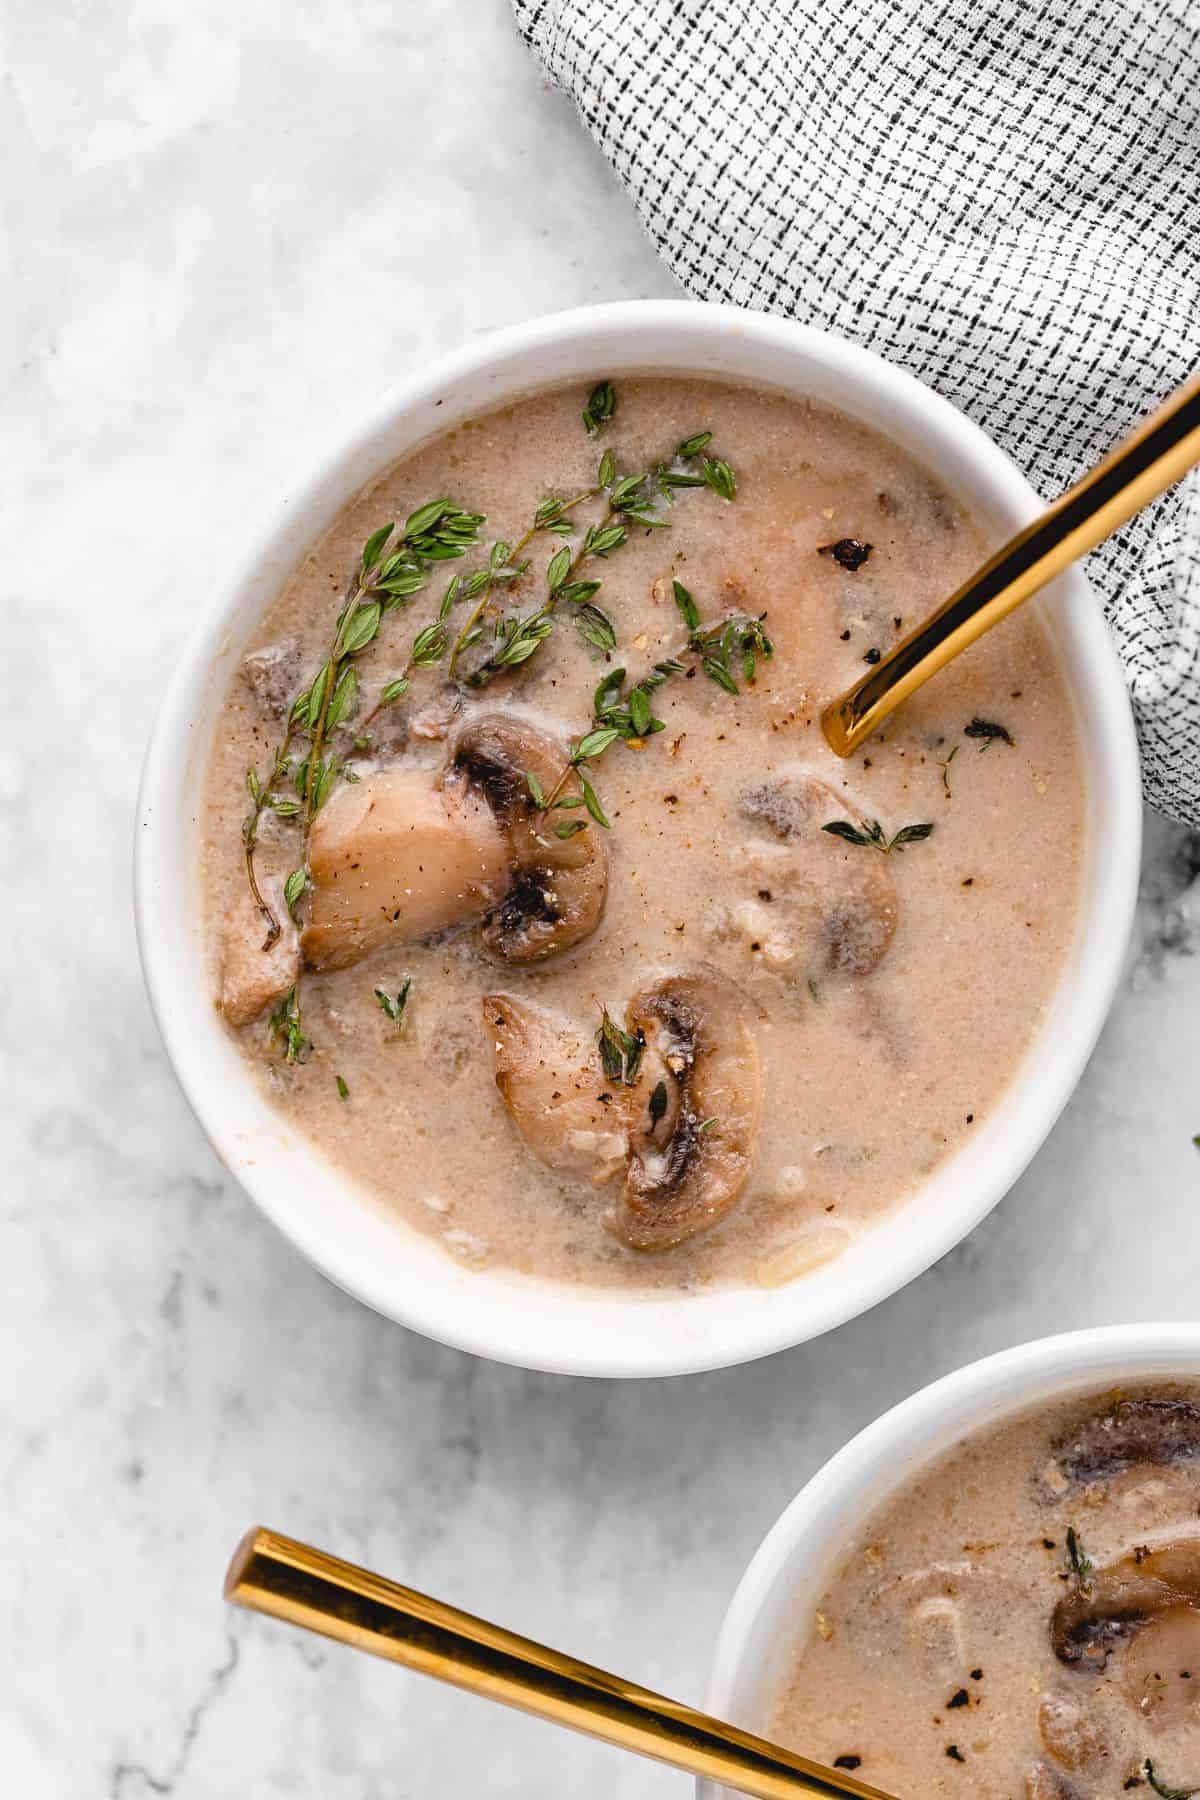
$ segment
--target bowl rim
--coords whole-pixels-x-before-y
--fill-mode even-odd
[[[972,1361],[920,1388],[865,1426],[813,1474],[763,1537],[737,1584],[717,1636],[706,1699],[709,1712],[767,1736],[767,1698],[760,1683],[752,1696],[754,1662],[765,1662],[769,1648],[780,1649],[782,1633],[770,1629],[771,1612],[796,1614],[796,1590],[802,1581],[810,1594],[823,1586],[866,1518],[916,1475],[961,1440],[1041,1404],[1114,1381],[1200,1376],[1200,1322],[1147,1322],[1092,1327],[1035,1339]],[[697,1800],[723,1800],[729,1791],[705,1778],[696,1779]],[[805,1569],[797,1568],[806,1549],[809,1554]]]
[[[467,1272],[436,1250],[436,1269],[413,1227],[404,1228],[405,1280],[381,1261],[382,1234],[363,1223],[364,1200],[354,1229],[306,1217],[271,1174],[273,1151],[258,1141],[253,1159],[229,1119],[214,1032],[224,1037],[209,995],[203,1013],[184,993],[187,931],[169,911],[168,888],[179,887],[174,814],[187,792],[186,772],[199,747],[198,699],[249,594],[262,590],[259,613],[280,583],[264,584],[264,570],[296,563],[294,518],[341,506],[388,463],[381,444],[448,393],[519,365],[526,373],[459,417],[565,379],[535,374],[527,365],[566,355],[591,371],[601,357],[583,354],[599,341],[619,337],[687,346],[688,355],[625,352],[626,369],[668,366],[737,382],[730,345],[752,340],[759,358],[775,354],[839,385],[863,404],[845,409],[888,435],[938,445],[1017,520],[1033,516],[1042,503],[1006,454],[950,402],[874,353],[810,326],[735,307],[669,299],[605,304],[529,320],[466,345],[393,387],[314,462],[268,517],[197,623],[171,674],[149,739],[138,798],[134,848],[134,900],[138,944],[151,1005],[180,1086],[219,1157],[267,1217],[334,1283],[385,1315],[451,1346],[521,1367],[600,1377],[651,1377],[730,1366],[809,1339],[861,1313],[909,1282],[966,1235],[1007,1192],[1041,1144],[1076,1085],[1106,1017],[1121,969],[1136,897],[1141,823],[1140,781],[1131,710],[1116,653],[1091,590],[1078,569],[1061,578],[1057,591],[1078,653],[1076,672],[1106,721],[1089,776],[1103,803],[1092,846],[1101,876],[1093,885],[1080,980],[1059,982],[1055,1006],[1072,1008],[1071,1027],[1043,1024],[1033,1043],[1056,1046],[1037,1083],[1021,1068],[1002,1099],[1019,1096],[1023,1125],[994,1141],[988,1179],[965,1182],[953,1201],[898,1208],[907,1223],[883,1255],[884,1221],[838,1259],[836,1280],[823,1271],[780,1290],[728,1289],[667,1299],[536,1282],[497,1270]],[[923,1199],[947,1184],[960,1152],[917,1191]],[[794,367],[779,388],[801,391]],[[858,1255],[869,1240],[878,1252]]]

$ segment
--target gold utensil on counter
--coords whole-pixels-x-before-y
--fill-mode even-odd
[[[236,1550],[226,1578],[225,1595],[231,1601],[553,1722],[764,1800],[791,1800],[798,1795],[891,1800],[848,1772],[824,1767],[781,1747],[290,1538],[262,1528],[250,1530]]]
[[[856,684],[822,711],[821,726],[829,745],[841,757],[849,756],[897,706],[959,653],[1084,554],[1097,546],[1200,462],[1200,376],[1188,382],[1101,463],[1002,548],[929,617],[882,658]]]

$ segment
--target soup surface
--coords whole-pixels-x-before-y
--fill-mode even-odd
[[[538,395],[449,432],[388,470],[345,509],[268,610],[229,686],[211,750],[203,822],[203,875],[217,999],[246,1059],[287,1119],[348,1176],[465,1261],[601,1286],[791,1280],[835,1256],[962,1143],[997,1103],[1051,998],[1074,929],[1084,808],[1080,751],[1056,657],[1032,613],[1017,614],[934,682],[848,764],[823,745],[818,712],[969,572],[989,547],[984,530],[904,452],[860,425],[812,404],[695,379],[637,378]]]
[[[1032,1800],[1083,1800],[1135,1791],[1174,1799],[1200,1782],[1200,1387],[1159,1385],[1079,1399],[969,1439],[867,1521],[804,1632],[774,1724],[780,1739],[898,1795],[968,1794]]]

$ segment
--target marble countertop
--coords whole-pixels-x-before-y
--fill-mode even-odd
[[[165,673],[230,554],[290,477],[383,386],[437,352],[503,323],[574,303],[674,291],[605,166],[516,39],[503,0],[137,1],[87,9],[14,0],[0,111],[8,243],[0,499],[8,729],[0,741],[4,915],[14,956],[0,989],[5,1058],[0,1293],[3,1656],[0,1767],[23,1800],[428,1799],[472,1794],[488,1800],[645,1800],[689,1791],[685,1779],[222,1607],[219,1581],[232,1544],[251,1521],[269,1521],[684,1698],[702,1698],[711,1641],[736,1578],[763,1531],[819,1461],[893,1400],[966,1359],[1062,1325],[1194,1314],[1200,1231],[1196,1019],[1200,1012],[1200,839],[1152,820],[1137,941],[1115,1011],[1077,1097],[1016,1191],[967,1242],[901,1295],[820,1343],[727,1373],[642,1385],[575,1382],[486,1365],[387,1325],[320,1279],[259,1217],[212,1157],[167,1068],[141,987],[129,910],[130,821],[142,747]]]

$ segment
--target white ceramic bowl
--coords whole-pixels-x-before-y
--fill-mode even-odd
[[[587,309],[530,322],[471,345],[393,390],[280,504],[272,528],[231,575],[172,676],[150,743],[140,795],[135,857],[137,923],[144,970],[161,1032],[183,1087],[219,1155],[269,1217],[330,1278],[381,1312],[444,1342],[522,1366],[589,1375],[650,1376],[729,1365],[810,1338],[861,1312],[914,1277],[969,1232],[1009,1188],[1043,1140],[1078,1079],[1107,1013],[1126,943],[1136,890],[1141,818],[1136,748],[1127,696],[1098,605],[1081,573],[1070,574],[1039,605],[1063,655],[1087,745],[1089,851],[1080,928],[1066,977],[1015,1083],[967,1147],[939,1169],[915,1199],[853,1245],[840,1259],[791,1286],[656,1298],[593,1293],[491,1271],[469,1272],[359,1192],[273,1112],[250,1079],[213,1008],[199,910],[197,797],[219,697],[258,620],[292,568],[349,499],[389,463],[438,431],[539,387],[635,371],[696,372],[812,397],[861,419],[895,439],[1000,531],[1019,528],[1039,509],[1037,497],[1011,461],[957,410],[911,377],[861,349],[814,330],[761,314],[684,302],[642,302]]]
[[[858,1434],[811,1479],[764,1539],[737,1588],[719,1635],[707,1704],[713,1714],[766,1737],[801,1622],[811,1617],[842,1557],[869,1514],[967,1435],[993,1426],[1041,1404],[1138,1379],[1200,1377],[1200,1324],[1150,1324],[1097,1328],[1037,1340],[968,1365],[914,1394]],[[736,1800],[726,1788],[698,1779],[697,1800]]]

